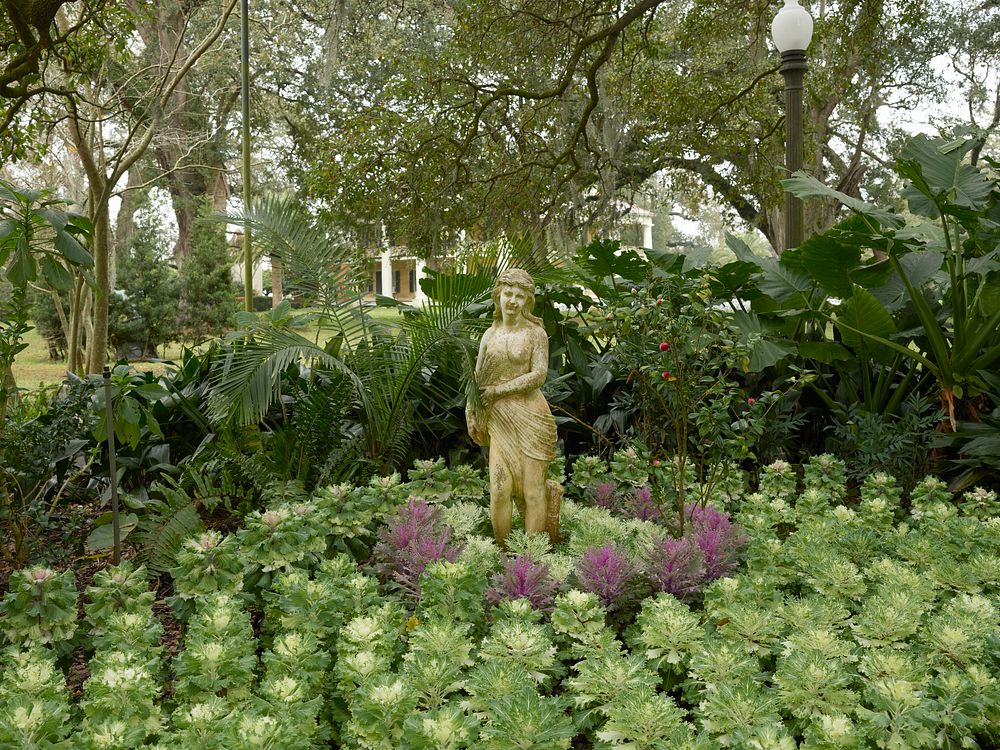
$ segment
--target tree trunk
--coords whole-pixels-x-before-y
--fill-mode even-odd
[[[272,309],[277,307],[281,302],[283,298],[283,267],[281,259],[275,256],[271,256],[271,275],[272,297]]]

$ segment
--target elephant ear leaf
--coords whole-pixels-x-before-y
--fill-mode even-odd
[[[864,347],[873,352],[877,352],[885,348],[878,339],[888,340],[896,331],[892,317],[883,305],[868,291],[860,287],[856,287],[851,297],[842,305],[835,322],[842,339],[846,345],[856,350]]]
[[[902,152],[898,166],[900,174],[910,180],[910,184],[902,191],[912,212],[931,218],[937,218],[942,213],[955,215],[967,211],[979,211],[985,206],[991,193],[996,186],[996,182],[976,167],[966,162],[965,157],[972,145],[970,141],[947,142],[943,139],[917,135],[908,142]]]
[[[797,171],[789,178],[782,180],[782,184],[786,190],[801,199],[810,198],[823,198],[836,200],[857,214],[874,221],[886,228],[896,229],[904,225],[903,218],[897,214],[836,190],[802,171]]]
[[[802,247],[804,267],[808,273],[829,295],[847,298],[852,295],[854,288],[850,273],[860,265],[861,251],[859,246],[842,244],[827,233],[810,238]]]

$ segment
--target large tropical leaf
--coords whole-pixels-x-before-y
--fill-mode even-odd
[[[840,307],[835,322],[845,344],[855,350],[866,346],[870,350],[876,345],[892,336],[896,329],[891,316],[882,304],[868,291],[858,287],[850,298]]]
[[[898,261],[911,285],[915,290],[920,290],[940,272],[945,258],[941,253],[925,251],[926,252],[913,252],[899,256]],[[909,295],[905,284],[899,273],[893,272],[884,285],[874,289],[870,289],[871,293],[891,312],[898,310],[908,301]]]
[[[773,258],[760,258],[759,263],[762,269],[761,273],[756,277],[760,291],[778,302],[785,302],[797,296],[813,290],[814,285],[811,279],[803,273]]]
[[[904,220],[897,214],[831,188],[805,172],[797,171],[789,178],[782,180],[782,184],[786,190],[799,198],[808,198],[817,197],[836,200],[854,212],[870,219],[883,227],[895,229],[903,226]]]
[[[846,298],[852,295],[854,286],[850,273],[860,264],[861,254],[861,247],[840,243],[831,231],[820,235],[813,236],[801,246],[801,253],[806,271],[829,295]]]
[[[750,351],[748,368],[750,372],[760,372],[782,360],[796,351],[795,346],[790,342],[774,340],[765,330],[760,320],[755,314],[738,311],[732,315],[732,325],[742,336]]]
[[[903,149],[898,165],[900,173],[911,181],[902,194],[907,198],[911,212],[937,219],[941,212],[955,214],[954,207],[976,211],[983,208],[996,183],[979,169],[967,162],[965,158],[972,146],[972,141],[949,141],[920,134],[913,137]]]

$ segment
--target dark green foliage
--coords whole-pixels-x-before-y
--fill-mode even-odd
[[[929,398],[915,394],[903,403],[900,415],[875,413],[864,410],[859,404],[851,404],[835,412],[829,429],[832,442],[831,450],[846,462],[848,478],[857,483],[876,471],[885,471],[903,478],[908,483],[907,490],[926,472],[934,426],[945,417]]]
[[[37,394],[33,401],[25,399],[11,414],[4,426],[4,439],[0,441],[0,537],[7,543],[0,545],[0,559],[7,556],[22,563],[32,554],[34,539],[43,531],[59,531],[67,554],[76,554],[79,539],[74,539],[75,527],[64,519],[57,519],[51,514],[60,507],[57,499],[72,499],[78,490],[71,480],[79,471],[71,460],[86,443],[95,418],[90,409],[92,391],[90,383],[71,377],[59,394]],[[57,549],[46,553],[52,558]]]
[[[233,260],[221,225],[207,220],[207,206],[191,230],[191,252],[180,267],[180,286],[181,290],[180,321],[184,339],[198,342],[209,336],[219,335],[232,324],[232,318],[238,308],[236,298],[237,288],[232,278],[232,269]]]
[[[180,284],[176,271],[168,264],[167,254],[163,250],[157,226],[139,224],[130,247],[118,257],[117,289],[109,301],[109,342],[114,348],[118,357],[131,359],[146,356],[156,356],[158,347],[173,339],[178,333],[178,307]]]

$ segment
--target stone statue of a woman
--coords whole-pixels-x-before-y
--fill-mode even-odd
[[[534,280],[523,269],[509,269],[500,274],[492,295],[495,306],[492,325],[484,334],[480,345],[475,374],[480,400],[470,400],[467,409],[469,433],[478,445],[489,447],[490,511],[494,535],[502,549],[512,526],[512,505],[517,505],[527,532],[548,532],[554,543],[558,535],[558,519],[562,490],[558,483],[546,480],[548,463],[556,456],[556,424],[540,388],[546,379],[548,360],[548,340],[540,320],[532,314],[534,303]]]

